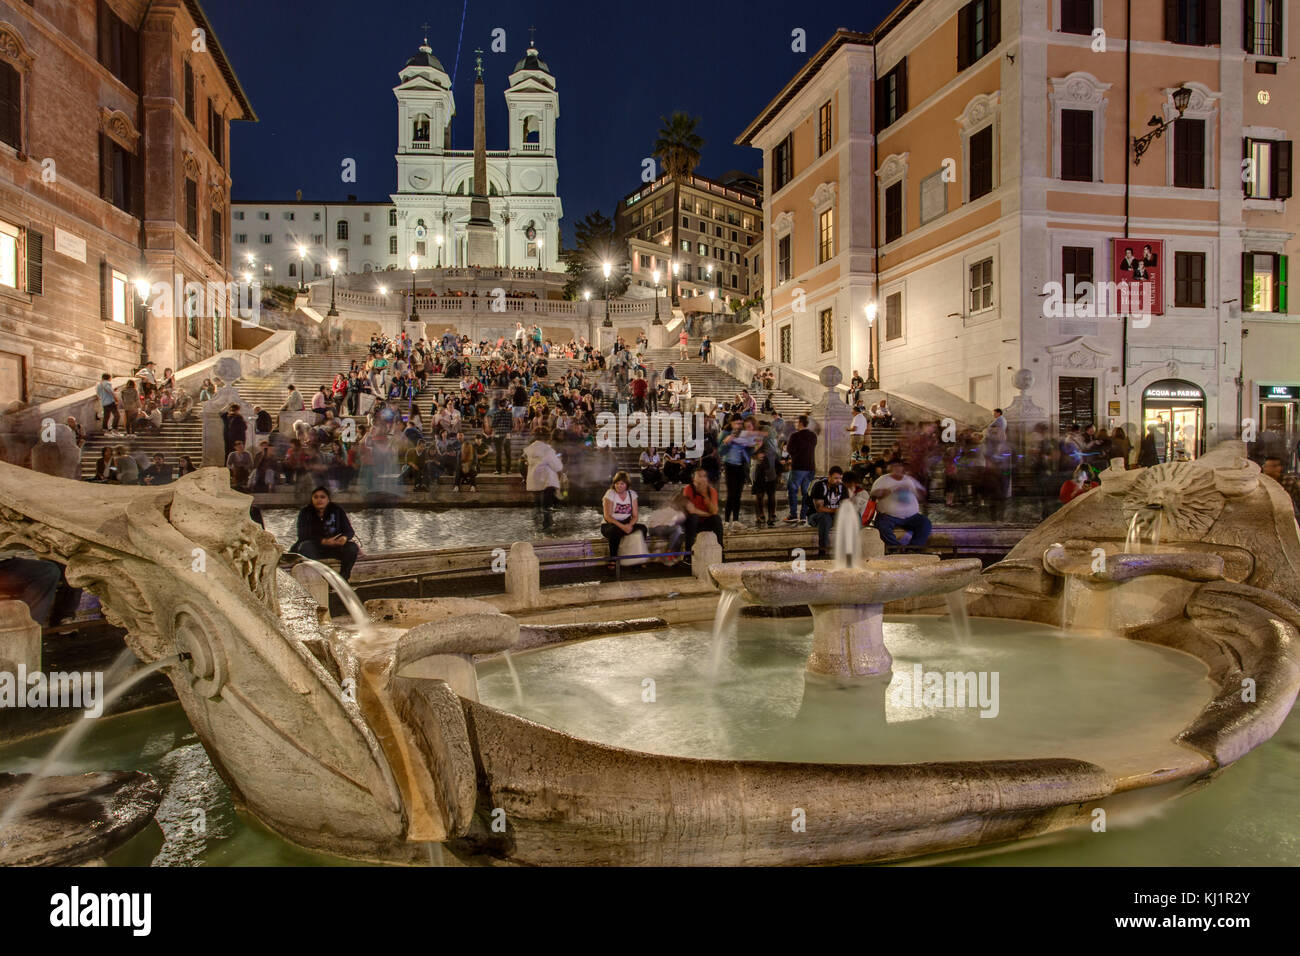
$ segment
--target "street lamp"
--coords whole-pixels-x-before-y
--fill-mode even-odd
[[[418,257],[416,253],[412,252],[409,256],[408,261],[411,271],[411,304],[410,321],[414,322],[418,321],[418,314],[416,309],[415,290],[415,275],[418,264]]]
[[[331,256],[329,263],[331,278],[331,306],[326,316],[336,316],[339,314],[336,308],[335,289],[335,278],[338,265],[338,259]]]
[[[381,296],[385,296],[388,294],[388,290],[386,286],[380,285],[378,288],[378,292]]]
[[[658,269],[652,270],[652,278],[654,286],[654,298],[655,312],[653,324],[658,325],[662,324],[660,319],[658,301],[658,297],[660,273]]]
[[[441,269],[441,250],[443,243],[443,237],[440,233],[435,239],[435,243],[437,248],[437,267]]]
[[[612,327],[609,311],[609,281],[612,270],[611,264],[606,261],[602,265],[605,289],[605,315],[603,323],[603,327]]]
[[[680,304],[680,291],[678,285],[679,263],[672,259],[671,264],[672,282],[670,292],[672,300],[672,305],[675,307]]]
[[[544,250],[544,238],[538,237],[537,242],[539,267],[538,267],[539,271],[544,271],[544,266],[543,256]]]
[[[246,271],[242,274],[242,278],[247,289],[247,308],[251,310],[253,304],[252,299],[253,295],[252,284],[253,275],[251,271]]]
[[[1175,120],[1182,117],[1190,102],[1192,91],[1186,87],[1180,87],[1172,92],[1172,102],[1178,114],[1175,118],[1163,123],[1158,116],[1152,116],[1147,125],[1155,128],[1143,136],[1133,138],[1132,146],[1134,158],[1134,165],[1140,165],[1141,158],[1155,139],[1161,137],[1165,129],[1172,125]]]
[[[305,291],[306,287],[305,280],[305,259],[307,251],[304,245],[299,245],[297,249],[299,260],[299,279],[300,277],[299,291]]]
[[[874,390],[880,386],[876,376],[874,361],[875,343],[874,323],[878,312],[878,308],[875,302],[870,302],[864,307],[869,327],[869,351],[868,374],[866,381],[866,388]]]

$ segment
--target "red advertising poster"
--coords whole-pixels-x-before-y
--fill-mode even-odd
[[[1117,238],[1112,240],[1112,280],[1114,287],[1111,297],[1111,314],[1147,316],[1163,314],[1163,276],[1166,265],[1162,240],[1134,238]]]

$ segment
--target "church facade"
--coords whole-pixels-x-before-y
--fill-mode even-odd
[[[509,141],[505,150],[486,150],[486,183],[476,191],[475,150],[451,149],[450,124],[456,109],[449,76],[426,42],[400,72],[400,83],[393,90],[398,106],[397,187],[391,198],[395,209],[399,268],[404,268],[413,252],[422,267],[482,265],[555,270],[562,207],[558,192],[556,137],[558,101],[555,79],[533,45],[510,73],[505,96],[509,117]],[[471,258],[471,203],[477,191],[486,197],[496,252],[485,255],[480,242]],[[482,112],[476,109],[476,144],[483,143]],[[482,82],[480,61],[476,90]]]

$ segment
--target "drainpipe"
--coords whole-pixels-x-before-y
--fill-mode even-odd
[[[879,251],[878,247],[879,227],[878,219],[879,215],[878,202],[879,198],[878,177],[876,172],[878,164],[877,151],[877,132],[874,119],[876,106],[874,88],[877,67],[876,56],[877,42],[873,35],[872,42],[872,55],[873,61],[871,99],[872,111],[869,115],[872,132],[871,157],[872,181],[872,193],[870,197],[872,212],[872,232],[871,239],[873,268],[872,273],[873,280],[872,297],[878,297]],[[871,322],[868,329],[868,364],[871,365],[874,358],[876,385],[879,390],[882,380],[880,357],[875,346],[876,339],[875,324]],[[883,316],[878,310],[877,321],[883,321]]]
[[[1127,240],[1130,236],[1130,203],[1132,138],[1131,133],[1131,98],[1132,0],[1126,0],[1125,73],[1125,116],[1124,120],[1125,138],[1124,202],[1124,236]],[[1128,315],[1122,317],[1121,374],[1121,388],[1125,390],[1125,402],[1127,402],[1127,387]]]

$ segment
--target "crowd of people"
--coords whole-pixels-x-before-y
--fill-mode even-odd
[[[177,384],[173,370],[169,368],[164,369],[160,377],[153,361],[149,361],[119,388],[114,388],[111,374],[103,373],[95,389],[100,408],[100,419],[103,432],[112,438],[145,433],[160,434],[165,422],[186,419],[193,406],[193,401],[186,390]]]

